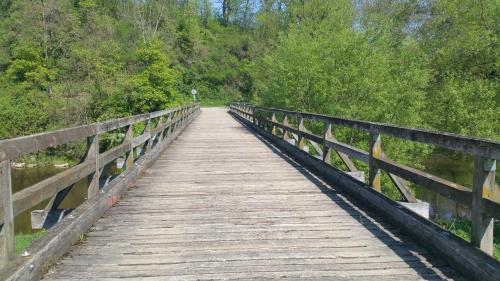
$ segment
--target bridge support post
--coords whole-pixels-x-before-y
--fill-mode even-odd
[[[298,135],[298,138],[297,145],[300,150],[304,150],[304,146],[305,142],[303,137],[300,135]],[[298,130],[302,132],[305,132],[304,119],[302,118],[301,117],[299,122],[298,129]]]
[[[183,108],[181,112],[181,117],[180,126],[183,126],[185,122],[185,113],[187,112],[186,108]]]
[[[283,140],[287,141],[289,139],[288,136],[288,132],[285,127],[288,127],[289,126],[288,115],[285,114],[283,121],[283,137],[282,135],[283,139]]]
[[[152,124],[152,120],[150,117],[147,121],[146,125],[145,132],[150,134],[148,141],[147,139],[146,148],[146,155],[148,155],[149,157],[151,150],[152,152],[153,138],[151,134],[152,132],[151,122]]]
[[[14,257],[15,245],[14,220],[13,210],[12,195],[11,169],[9,160],[6,160],[0,163],[0,194],[2,202],[3,208],[3,226],[1,230],[1,238],[2,236],[1,247],[0,268],[6,265],[7,262]]]
[[[381,172],[375,163],[374,158],[380,158],[382,154],[381,143],[381,137],[379,133],[375,133],[371,132],[370,135],[370,139],[369,162],[369,185],[377,191],[381,192]]]
[[[274,112],[272,115],[271,121],[273,122],[277,122],[277,120]],[[271,134],[276,135],[276,127],[273,123],[272,132],[273,133]]]
[[[322,157],[324,162],[330,165],[331,165],[331,148],[327,146],[325,140],[324,142],[323,149],[323,153]],[[325,123],[324,126],[324,132],[323,139],[326,140],[330,140],[332,139],[331,124],[329,123]]]
[[[495,182],[496,160],[486,158],[476,154],[474,158],[473,185],[472,196],[472,218],[471,243],[489,255],[493,255],[493,240],[494,218],[488,215],[485,215],[483,211],[483,195],[494,190],[496,184]]]
[[[173,113],[172,119],[173,123],[171,129],[171,133],[175,131],[179,124],[177,118],[178,120],[179,112],[177,111]]]
[[[164,136],[165,129],[161,129],[163,130],[159,131],[156,137],[155,144],[155,146],[161,145],[163,138],[163,134]],[[158,119],[158,124],[157,122],[156,128],[160,128],[161,127],[165,124],[164,122],[164,118],[165,117],[161,116]]]
[[[88,194],[87,198],[90,199],[94,197],[98,194],[99,190],[99,181],[101,173],[100,169],[99,156],[99,134],[92,136],[87,139],[87,144],[88,148],[86,157],[85,161],[91,161],[95,164],[95,169],[93,174],[89,175],[89,181]]]
[[[133,126],[132,124],[128,126],[124,141],[130,145],[130,149],[126,154],[125,164],[126,170],[130,170],[133,166],[134,158],[134,148],[132,143],[133,135]]]
[[[174,114],[170,113],[168,115],[167,121],[168,127],[166,133],[166,135],[164,135],[164,139],[165,139],[170,136],[172,132],[172,128],[173,124],[172,125],[173,117],[172,119],[173,115]]]

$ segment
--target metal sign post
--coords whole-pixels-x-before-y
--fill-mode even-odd
[[[193,97],[193,103],[196,103],[196,98],[197,90],[193,88],[191,92],[191,93]]]

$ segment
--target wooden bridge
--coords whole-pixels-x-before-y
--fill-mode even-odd
[[[0,214],[3,219],[2,240],[3,268],[0,272],[0,280],[119,280],[233,280],[429,280],[452,279],[500,280],[500,263],[491,257],[493,246],[493,226],[500,213],[494,178],[496,159],[500,159],[500,142],[311,114],[260,108],[237,104],[229,108],[201,108],[193,105],[70,129],[0,142],[0,159],[3,163],[1,187],[2,203]],[[381,139],[384,135],[441,146],[475,155],[474,186],[470,189],[389,160],[382,151]],[[380,193],[382,170],[386,171],[407,205],[418,204],[402,177],[471,207],[472,212],[472,244],[464,241]],[[84,138],[88,138],[87,153],[79,165],[12,195],[9,159]],[[14,254],[14,216],[37,207],[41,201],[48,205],[42,213],[47,217],[59,210],[58,206],[73,184],[85,177],[89,178],[88,199],[48,231],[19,257]],[[367,152],[340,142],[333,137],[331,126],[344,126],[370,133],[370,148]],[[109,133],[124,134],[122,143],[103,150],[98,144]],[[106,176],[106,167],[121,157],[125,157],[125,167],[120,175]],[[367,184],[359,181],[360,175],[355,158],[368,164],[369,172]],[[345,165],[345,173],[329,164],[335,152]]]

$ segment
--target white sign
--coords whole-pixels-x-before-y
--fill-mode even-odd
[[[193,88],[191,92],[193,97],[193,102],[196,102],[196,98],[197,90]]]

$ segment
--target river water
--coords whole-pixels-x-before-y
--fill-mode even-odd
[[[445,155],[434,155],[425,161],[425,171],[432,174],[467,187],[472,187],[473,169],[473,162],[471,158],[466,156],[460,157],[452,157]],[[441,219],[449,221],[457,217],[465,217],[470,218],[470,209],[467,207],[427,189],[417,187],[415,190],[415,196],[421,200],[430,203],[430,217],[433,219]]]
[[[50,166],[41,166],[37,167],[20,169],[12,169],[12,187],[14,193],[32,185],[58,173],[65,169],[57,168]],[[60,208],[74,208],[81,204],[84,201],[87,194],[87,190],[88,182],[86,178],[75,184],[68,195],[62,203]],[[18,215],[15,219],[15,233],[31,233],[39,231],[31,229],[31,211],[44,208],[48,202],[48,199],[33,208]]]

